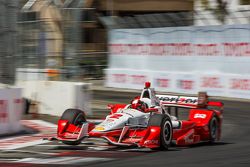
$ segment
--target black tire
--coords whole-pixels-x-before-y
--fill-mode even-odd
[[[78,109],[67,109],[67,111],[66,109],[60,119],[63,120],[69,120],[67,121],[71,124],[74,124],[76,126],[82,125],[82,123],[86,122],[86,118],[84,112]],[[70,145],[79,145],[81,142],[81,140],[76,140],[78,141],[61,141],[65,144]]]
[[[218,137],[218,118],[217,120],[216,116],[213,116],[211,120],[210,121],[209,125],[210,137],[210,142],[212,143],[216,141]]]
[[[73,145],[73,146],[81,144],[81,140],[76,140],[78,141],[63,141],[61,142],[67,145]]]
[[[71,124],[73,124],[77,126],[82,124],[82,123],[86,122],[86,117],[84,112],[78,109],[69,109],[65,110],[60,119],[62,120],[66,120]]]
[[[161,114],[156,114],[152,115],[149,121],[149,126],[157,126],[161,127],[160,138],[160,147],[157,149],[163,150],[167,150],[170,145],[172,141],[173,134],[173,130],[171,120],[167,115]]]
[[[31,101],[29,99],[25,98],[23,98],[23,108],[24,114],[29,114],[30,107]]]

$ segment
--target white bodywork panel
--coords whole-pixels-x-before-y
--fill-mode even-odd
[[[112,130],[121,129],[127,124],[129,123],[129,119],[137,119],[142,118],[142,120],[144,119],[145,121],[148,120],[150,113],[145,113],[138,110],[132,109],[121,109],[120,111],[111,115],[108,115],[104,121],[98,125],[97,125],[95,129],[93,129],[93,132],[108,131]],[[144,123],[147,124],[147,122]]]

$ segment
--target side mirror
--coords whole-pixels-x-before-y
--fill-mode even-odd
[[[112,110],[114,107],[114,105],[112,104],[108,104],[107,107],[108,109]]]
[[[149,108],[144,111],[146,112],[148,113],[149,112],[158,112],[158,109],[156,108]]]

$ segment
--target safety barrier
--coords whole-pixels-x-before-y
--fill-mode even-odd
[[[207,91],[209,95],[234,97],[241,98],[250,98],[250,77],[249,73],[250,69],[249,63],[250,59],[250,24],[244,25],[235,25],[196,27],[172,27],[144,29],[116,29],[111,31],[109,35],[110,36],[109,47],[110,51],[109,60],[110,60],[109,67],[106,71],[106,85],[110,87],[128,88],[137,89],[141,87],[145,81],[151,81],[158,91],[176,92],[185,93],[196,93],[199,91]]]
[[[23,88],[23,97],[29,99],[33,105],[30,112],[34,114],[38,113],[41,114],[47,114],[57,116],[61,116],[64,111],[69,108],[76,108],[85,111],[87,115],[92,115],[90,104],[91,97],[91,93],[90,88],[91,84],[78,82],[70,82],[50,81],[20,81],[16,84]]]
[[[17,132],[21,130],[21,126],[20,122],[23,112],[23,106],[21,94],[21,89],[19,88],[8,88],[5,86],[1,86],[0,89],[0,135],[7,134],[9,134]]]

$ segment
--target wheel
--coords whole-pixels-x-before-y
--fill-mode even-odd
[[[210,121],[209,125],[210,137],[210,142],[215,142],[217,140],[218,136],[218,121],[216,117],[214,115]]]
[[[70,124],[74,124],[76,126],[82,125],[85,121],[86,123],[86,118],[84,112],[78,109],[67,109],[67,111],[66,109],[60,119],[63,120],[67,120]],[[65,144],[70,145],[79,145],[81,142],[81,140],[76,140],[78,141],[61,141]]]
[[[83,111],[82,111],[78,109],[68,109],[66,110],[65,110],[60,119],[63,120],[67,120],[70,124],[74,124],[76,126],[80,125],[85,122],[86,122],[86,117]]]
[[[173,135],[173,130],[171,120],[167,115],[161,114],[154,114],[156,115],[152,115],[149,121],[149,126],[159,126],[161,127],[160,136],[160,147],[157,149],[163,150],[167,150],[171,143]]]
[[[161,141],[161,149],[165,149],[167,150],[172,140],[173,132],[171,120],[167,117],[164,117],[166,118],[162,121],[160,141]]]
[[[77,145],[81,144],[81,140],[76,140],[78,141],[63,141],[61,142],[67,145]]]

